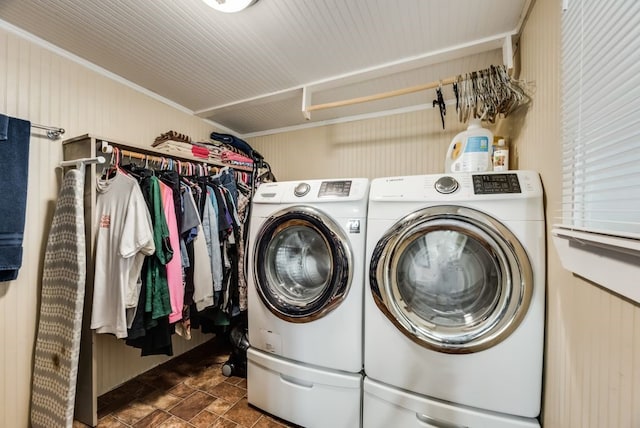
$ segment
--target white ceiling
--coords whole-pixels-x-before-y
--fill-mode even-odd
[[[283,128],[396,109],[419,108],[432,103],[434,92],[424,91],[383,100],[311,112],[311,120],[304,119],[302,112],[303,90],[311,105],[391,91],[501,64],[503,40],[517,34],[532,0],[260,0],[248,9],[237,14],[223,14],[212,9],[199,0],[0,0],[0,17],[5,27],[14,26],[117,75],[239,135],[254,135]]]

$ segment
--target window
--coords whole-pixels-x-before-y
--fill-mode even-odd
[[[554,226],[553,237],[564,267],[584,277],[633,300],[640,302],[640,200],[640,3],[635,0],[608,2],[597,0],[570,0],[563,14],[562,29],[563,131],[563,181],[562,224]]]

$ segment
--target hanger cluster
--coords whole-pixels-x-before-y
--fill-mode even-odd
[[[460,122],[466,122],[471,118],[479,118],[494,123],[498,115],[508,116],[519,106],[530,101],[530,97],[526,93],[521,82],[510,77],[505,66],[492,66],[487,69],[458,76],[454,90],[456,94],[456,108]]]
[[[459,121],[464,123],[473,118],[478,118],[494,123],[498,115],[507,116],[521,105],[530,102],[530,98],[526,92],[523,83],[510,77],[505,66],[492,66],[487,69],[456,76],[445,80],[445,84],[452,84],[453,90],[456,100],[456,110]],[[436,89],[436,99],[431,103],[439,108],[443,129],[445,129],[446,104],[442,94],[442,79]]]

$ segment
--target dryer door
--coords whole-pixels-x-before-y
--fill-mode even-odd
[[[284,320],[291,322],[308,322],[323,316],[338,306],[348,293],[351,282],[353,265],[351,249],[348,239],[342,229],[329,217],[320,211],[309,206],[294,206],[276,213],[267,220],[258,233],[254,249],[254,272],[257,291],[262,301],[273,314]]]
[[[487,349],[505,339],[519,324],[525,315],[532,295],[533,279],[531,264],[524,249],[512,232],[495,219],[477,210],[455,206],[437,206],[414,212],[396,223],[379,241],[372,256],[369,274],[372,294],[378,307],[398,329],[416,343],[439,352],[454,353],[470,353]]]

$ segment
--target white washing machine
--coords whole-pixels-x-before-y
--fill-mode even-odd
[[[248,325],[250,348],[248,354],[248,399],[251,404],[291,422],[307,427],[360,426],[363,355],[363,324],[364,257],[369,180],[356,178],[269,183],[261,185],[254,196],[249,232]]]
[[[363,403],[363,426],[368,428],[388,426],[385,421],[396,420],[396,427],[431,426],[462,427],[537,427],[541,400],[545,300],[545,229],[541,182],[538,174],[530,171],[495,172],[380,178],[371,182],[367,224],[365,308],[365,375]]]

